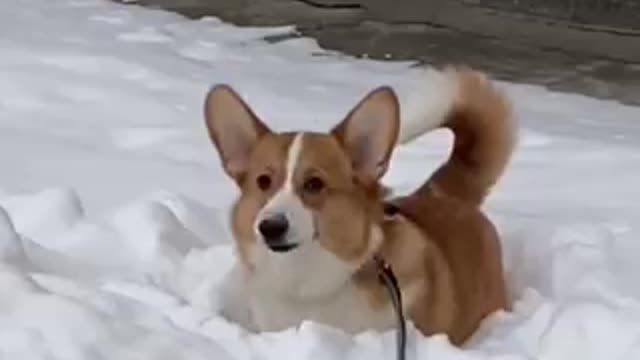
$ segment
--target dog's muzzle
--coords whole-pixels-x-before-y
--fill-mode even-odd
[[[266,246],[271,250],[275,252],[287,252],[296,248],[298,244],[287,242],[287,235],[289,231],[289,223],[286,217],[282,214],[278,214],[266,218],[260,221],[258,225],[258,230],[264,241]]]

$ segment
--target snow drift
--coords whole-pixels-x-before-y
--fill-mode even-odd
[[[395,334],[367,332],[354,337],[312,322],[280,333],[250,334],[217,316],[216,290],[233,260],[226,212],[237,191],[224,175],[205,132],[200,107],[207,89],[216,82],[232,83],[273,128],[327,130],[369,89],[380,84],[393,84],[407,103],[419,71],[406,63],[357,60],[320,49],[311,39],[296,39],[269,45],[263,36],[291,32],[291,28],[238,28],[211,18],[193,21],[165,12],[95,0],[25,0],[0,3],[0,304],[0,359],[393,359]],[[640,109],[518,84],[503,84],[514,101],[522,125],[521,142],[511,167],[485,206],[502,234],[510,293],[516,304],[513,312],[492,315],[464,349],[456,349],[442,336],[424,337],[412,330],[409,335],[409,359],[640,359],[640,288],[635,280],[640,268],[639,205],[640,163]],[[385,182],[401,193],[418,184],[445,158],[450,138],[438,130],[397,150]]]

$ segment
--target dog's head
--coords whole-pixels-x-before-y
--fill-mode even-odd
[[[218,151],[225,171],[239,186],[241,194],[234,206],[232,214],[232,227],[239,255],[244,265],[253,276],[269,278],[270,287],[283,287],[299,296],[313,296],[329,291],[347,280],[354,270],[368,258],[382,240],[378,224],[381,215],[379,179],[385,174],[398,135],[399,121],[399,105],[395,93],[388,87],[377,88],[364,97],[337,126],[327,133],[307,132],[273,132],[250,108],[233,89],[226,85],[218,85],[208,93],[205,104],[205,118],[210,137]]]

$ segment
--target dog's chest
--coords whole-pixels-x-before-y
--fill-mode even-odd
[[[363,293],[353,286],[346,286],[347,287],[334,295],[321,300],[301,301],[266,295],[252,296],[249,302],[250,309],[254,323],[261,331],[278,331],[297,326],[302,322],[310,321],[338,328],[350,333],[356,333],[368,329],[376,329],[381,330],[390,328],[395,324],[392,310],[388,307],[375,309],[370,306]]]

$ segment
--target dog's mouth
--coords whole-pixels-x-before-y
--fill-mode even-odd
[[[263,242],[270,251],[276,253],[285,253],[293,251],[307,243],[304,239],[297,236],[291,236],[273,241],[269,241],[263,238]],[[318,241],[319,237],[318,231],[314,227],[314,232],[310,242]]]
[[[268,248],[274,252],[283,253],[291,251],[295,249],[299,246],[299,244],[293,243],[281,243],[277,244],[267,244]]]

